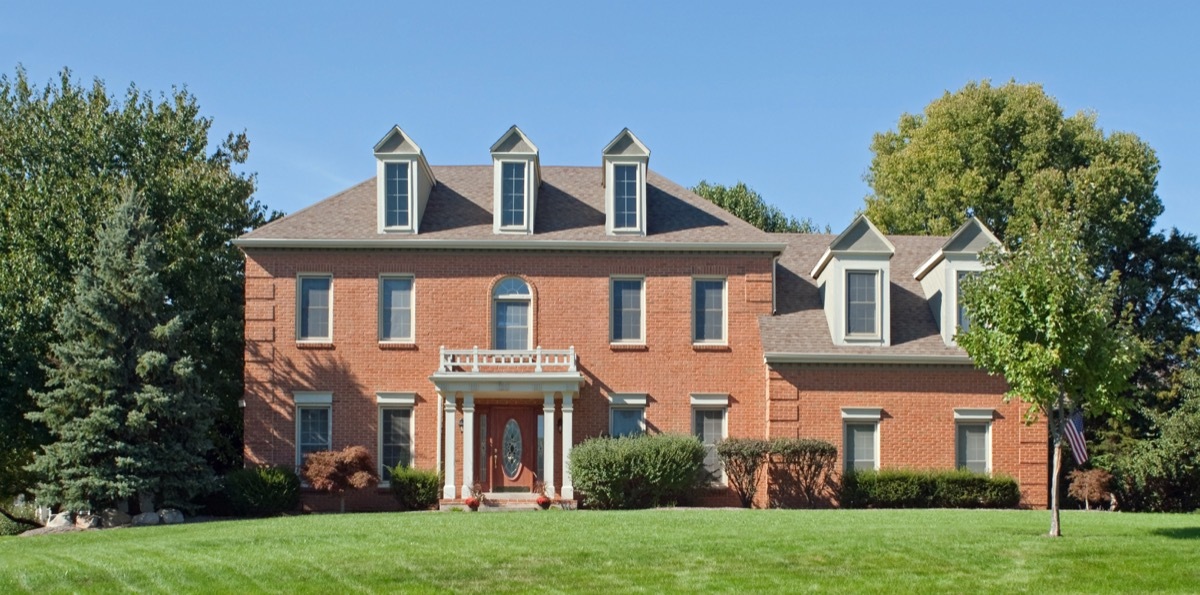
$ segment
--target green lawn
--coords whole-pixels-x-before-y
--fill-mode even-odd
[[[1048,511],[765,511],[681,509],[631,512],[410,513],[321,515],[73,533],[26,538],[0,537],[0,592],[193,592],[506,591],[783,592],[810,591],[1031,592],[1200,591],[1200,515],[1159,515],[1065,512],[1063,539],[1045,539]]]

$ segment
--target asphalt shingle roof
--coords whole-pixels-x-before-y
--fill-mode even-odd
[[[821,304],[816,281],[809,273],[836,236],[819,234],[770,234],[775,240],[786,242],[787,247],[780,260],[777,281],[777,315],[759,317],[764,352],[843,355],[878,354],[909,356],[962,356],[966,353],[958,347],[947,347],[944,343],[919,281],[913,279],[913,272],[945,243],[946,237],[888,236],[896,251],[890,262],[891,342],[890,347],[852,346],[837,346],[833,342],[825,313]]]
[[[778,243],[776,239],[653,171],[647,176],[647,233],[646,237],[612,236],[605,233],[604,192],[601,167],[542,166],[533,235],[493,234],[493,166],[434,166],[433,171],[438,182],[431,192],[418,234],[380,234],[377,229],[376,180],[372,178],[313,205],[244,235],[242,239],[387,240],[401,244],[407,240],[476,240],[509,241],[551,240],[621,242],[649,242]]]

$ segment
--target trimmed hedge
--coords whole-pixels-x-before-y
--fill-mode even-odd
[[[300,502],[300,480],[290,467],[283,466],[269,466],[237,470],[224,477],[224,490],[234,516],[272,516],[295,510]]]
[[[974,473],[966,470],[942,471],[884,470],[846,473],[842,479],[840,505],[846,508],[1014,508],[1020,503],[1020,492],[1016,481],[1009,477]]]
[[[775,438],[770,444],[771,469],[770,498],[773,506],[801,505],[811,507],[827,504],[832,491],[834,468],[838,452],[836,446],[824,440],[801,438]]]
[[[703,479],[703,463],[706,452],[705,446],[694,436],[663,434],[613,438],[596,438],[585,441],[571,450],[570,467],[575,487],[584,495],[587,507],[601,509],[631,509],[676,504],[701,486]]]
[[[753,503],[770,448],[770,444],[766,440],[750,438],[728,438],[717,443],[716,451],[723,465],[729,485],[737,494],[743,508],[750,508]]]
[[[435,506],[438,502],[442,485],[442,475],[436,471],[421,470],[402,465],[398,465],[390,470],[390,488],[402,511],[427,510]]]

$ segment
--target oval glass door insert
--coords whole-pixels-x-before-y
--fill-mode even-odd
[[[519,426],[515,419],[509,419],[505,426],[502,442],[502,465],[505,475],[510,479],[515,479],[521,470],[522,445],[521,432]]]

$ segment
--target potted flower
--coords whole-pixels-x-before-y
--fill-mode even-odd
[[[470,495],[464,499],[464,503],[471,511],[477,511],[483,500],[482,488],[479,483],[474,483],[470,489]]]
[[[534,485],[534,492],[538,494],[536,501],[537,505],[543,510],[548,509],[552,502],[552,500],[545,494],[545,484],[541,482],[536,482]]]

